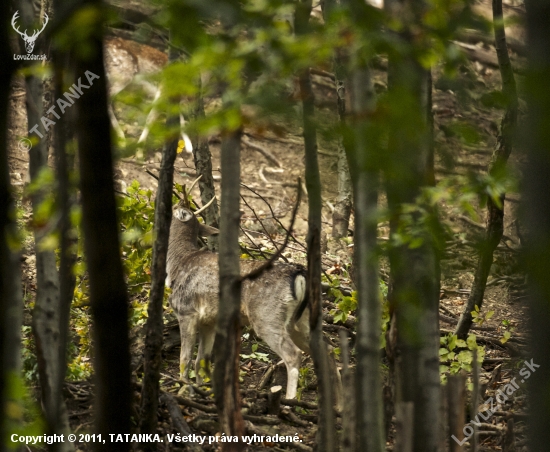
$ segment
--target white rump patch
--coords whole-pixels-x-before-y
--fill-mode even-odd
[[[297,275],[294,281],[294,292],[296,296],[298,303],[302,302],[304,300],[306,292],[306,280],[304,276],[302,275]]]

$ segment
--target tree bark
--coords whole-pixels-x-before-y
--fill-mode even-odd
[[[71,176],[74,171],[74,155],[68,153],[67,142],[74,137],[71,131],[74,125],[74,111],[69,111],[56,122],[53,139],[53,147],[56,163],[56,171],[58,182],[57,201],[58,199],[60,249],[59,254],[59,331],[58,360],[59,370],[57,374],[57,379],[54,383],[53,393],[59,398],[57,418],[58,425],[57,430],[61,433],[70,433],[70,427],[62,392],[67,368],[67,346],[69,334],[70,309],[74,294],[76,280],[73,270],[77,257],[75,250],[78,235],[72,226],[70,215],[71,209],[75,202],[75,186],[71,182]],[[54,48],[52,52],[54,73],[53,82],[54,98],[59,99],[63,95],[67,74],[66,68],[70,67],[69,54]],[[62,1],[54,0],[54,11],[59,11]],[[65,446],[73,450],[72,443]]]
[[[0,56],[3,62],[3,68],[0,72],[0,413],[7,413],[7,402],[10,398],[13,379],[20,376],[20,355],[22,312],[23,303],[21,289],[20,254],[17,248],[17,234],[15,206],[11,191],[8,160],[8,144],[7,140],[8,122],[9,96],[11,89],[11,80],[16,68],[11,49],[8,23],[11,15],[9,2],[1,2],[0,7]],[[6,423],[8,416],[0,415],[0,438],[7,438]],[[7,451],[7,444],[0,440],[0,452]]]
[[[348,232],[351,212],[352,210],[352,190],[351,178],[345,150],[341,140],[339,140],[338,149],[338,161],[337,165],[338,181],[338,195],[334,207],[334,211],[332,217],[333,226],[332,231],[332,236],[336,238],[348,237]]]
[[[358,294],[358,320],[356,349],[357,353],[357,380],[356,384],[358,445],[361,450],[376,452],[382,452],[385,448],[382,390],[380,371],[381,301],[380,303],[377,252],[377,229],[378,169],[380,161],[374,141],[369,135],[369,123],[364,119],[374,110],[376,101],[370,73],[366,65],[362,65],[355,70],[351,77],[351,101],[352,123],[355,148],[352,153],[350,160],[358,172],[354,188],[355,208],[354,261],[354,271]]]
[[[450,448],[450,452],[463,452],[465,448],[464,446],[459,444],[464,438],[463,430],[466,422],[465,409],[465,390],[466,378],[462,373],[457,375],[452,375],[448,377],[447,388],[449,434],[452,435],[449,440]],[[459,441],[455,441],[452,437],[453,435]]]
[[[33,331],[36,343],[38,368],[43,408],[49,434],[69,434],[69,423],[62,391],[66,368],[66,334],[63,334],[62,329],[68,330],[68,313],[62,313],[59,289],[59,276],[54,251],[41,249],[42,232],[37,227],[34,232],[36,263],[37,286],[35,306],[33,312]],[[53,104],[54,90],[52,77],[43,79],[30,75],[25,80],[27,99],[27,118],[29,131],[36,124],[42,125],[41,119]],[[31,181],[36,183],[41,172],[47,170],[49,149],[52,143],[53,129],[41,127],[43,137],[29,152],[29,170]],[[47,194],[44,190],[38,190],[31,195],[34,219],[37,220],[36,216]],[[21,12],[29,25],[36,19],[31,1],[20,1]],[[73,444],[66,442],[48,445],[48,451],[67,451],[74,450]],[[42,1],[42,17],[45,11],[52,17],[52,2]],[[37,52],[48,54],[49,46],[38,41]]]
[[[333,225],[332,230],[332,237],[337,238],[347,237],[352,206],[352,197],[353,189],[347,157],[346,146],[349,146],[349,140],[345,140],[344,136],[342,133],[338,138],[338,152],[337,173],[338,177],[337,188],[338,195],[335,203],[332,218]],[[337,49],[333,59],[333,69],[335,76],[335,88],[337,99],[337,111],[340,128],[344,131],[346,123],[346,80],[348,76],[346,68],[346,58],[343,54],[343,50]],[[322,2],[323,8],[323,14],[325,23],[329,20],[330,14],[337,8],[341,6],[342,0],[326,0]]]
[[[409,18],[405,30],[398,38],[408,47],[408,54],[404,56],[391,55],[388,74],[390,95],[398,106],[394,112],[386,172],[387,192],[391,218],[390,224],[392,237],[397,233],[420,240],[419,246],[412,248],[407,245],[391,248],[390,256],[392,288],[391,295],[395,318],[399,355],[395,361],[397,378],[395,403],[412,402],[414,406],[414,435],[413,452],[434,452],[438,450],[439,442],[438,414],[440,405],[439,346],[438,306],[439,302],[439,265],[436,241],[433,237],[438,230],[428,231],[428,221],[424,221],[417,212],[409,216],[411,224],[403,224],[403,205],[415,204],[423,186],[430,186],[433,182],[433,155],[431,137],[431,91],[430,74],[413,57],[413,32],[407,31],[409,27],[418,27],[423,6],[420,2],[401,5],[410,13],[401,17]],[[438,225],[437,212],[431,210],[429,223]]]
[[[212,198],[216,196],[215,187],[212,172],[212,168],[211,153],[209,147],[208,138],[202,136],[198,133],[194,133],[192,137],[194,162],[197,174],[202,176],[199,182],[199,186],[201,197],[201,201],[203,205],[207,204]],[[217,228],[219,227],[219,211],[217,199],[204,211],[204,217],[207,224]],[[193,116],[196,121],[205,118],[204,101],[202,91],[202,83],[199,77],[198,84],[198,89]],[[208,242],[210,249],[217,249],[218,237],[212,236]]]
[[[214,382],[215,394],[222,432],[229,436],[241,438],[244,432],[244,422],[240,408],[239,376],[240,344],[241,331],[240,320],[241,287],[240,270],[240,251],[238,239],[240,220],[240,154],[241,130],[227,132],[222,142],[221,157],[222,184],[221,188],[222,200],[221,204],[219,265],[220,301],[216,328]],[[240,441],[223,443],[222,451],[242,451],[245,445]]]
[[[507,48],[505,31],[503,21],[502,0],[493,0],[493,22],[495,37],[495,44],[503,86],[502,90],[508,104],[501,122],[500,131],[489,169],[489,175],[496,178],[505,171],[507,162],[513,147],[513,138],[517,124],[517,117],[518,103],[515,80]],[[481,310],[487,280],[493,260],[493,255],[502,237],[504,230],[504,208],[505,194],[501,193],[497,202],[490,196],[487,201],[487,228],[484,242],[480,251],[473,285],[467,302],[456,328],[456,333],[459,338],[466,338],[473,322],[472,313],[477,305]]]
[[[326,345],[323,340],[322,323],[321,282],[321,255],[320,248],[322,228],[321,219],[321,213],[322,205],[320,176],[318,162],[316,132],[314,113],[314,98],[309,69],[305,69],[299,76],[300,95],[302,100],[303,116],[303,128],[305,152],[305,178],[308,195],[307,276],[307,285],[310,308],[310,326],[311,330],[310,343],[312,357],[318,380],[319,410],[319,416],[317,442],[318,451],[334,451],[337,447],[335,432],[334,403],[329,372],[328,353]],[[303,35],[309,31],[309,19],[312,7],[312,0],[302,0],[296,4],[295,29],[297,35]]]
[[[45,237],[37,222],[51,220],[38,218],[40,208],[48,194],[43,187],[37,187],[31,196],[33,213],[37,288],[32,323],[37,353],[38,370],[41,392],[42,405],[49,435],[67,433],[69,423],[66,410],[62,408],[63,400],[60,382],[64,376],[63,364],[60,360],[60,321],[59,275],[57,271],[55,253],[51,250],[43,250],[41,241]],[[36,76],[30,75],[25,78],[27,121],[29,130],[38,124],[43,126],[42,117],[47,115],[43,106],[51,103],[52,92],[48,93],[49,102],[45,101],[44,81]],[[52,134],[52,128],[41,127],[43,137],[29,150],[29,170],[31,182],[37,184],[41,173],[48,170],[48,157]],[[30,27],[35,19],[32,1],[22,0],[19,5],[23,22]],[[49,445],[48,449],[54,451],[61,450],[66,451],[75,449],[69,442]],[[42,42],[37,42],[37,52],[45,53],[45,47]],[[51,91],[51,79],[48,86]]]
[[[165,290],[166,266],[170,227],[172,216],[172,195],[174,168],[178,145],[178,136],[168,137],[163,149],[158,189],[155,200],[155,214],[154,235],[155,239],[153,250],[151,276],[151,287],[146,330],[144,360],[144,372],[141,399],[140,430],[142,434],[156,434],[160,371],[162,363],[163,323],[163,303]],[[173,115],[166,120],[167,129],[175,128],[179,122],[179,116]],[[141,448],[146,451],[156,450],[156,445],[152,443],[142,443]],[[171,48],[169,61],[175,61],[177,57],[175,50]]]
[[[77,123],[84,240],[90,287],[90,299],[94,324],[95,376],[96,385],[95,432],[107,438],[109,433],[130,433],[131,398],[129,341],[128,334],[128,299],[125,285],[120,253],[119,228],[116,213],[113,176],[113,162],[111,146],[106,79],[104,66],[102,38],[103,16],[100,11],[104,4],[99,0],[89,0],[86,5],[97,12],[97,22],[91,27],[92,33],[87,40],[89,52],[84,55],[80,49],[75,48],[77,77],[83,77],[87,70],[98,77],[76,102],[78,114]],[[94,443],[94,449],[104,451],[126,451],[130,449],[130,443],[112,443],[108,440],[106,444]]]
[[[528,273],[530,318],[530,350],[528,354],[529,360],[538,366],[528,379],[529,424],[528,449],[533,452],[546,450],[550,441],[550,430],[547,423],[550,418],[550,402],[548,398],[548,383],[550,379],[550,327],[550,277],[550,196],[550,138],[548,126],[550,122],[550,92],[547,85],[550,78],[550,29],[546,20],[550,15],[550,3],[544,0],[530,0],[526,3],[529,58],[528,62],[527,89],[528,118],[525,122],[525,133],[523,137],[527,147],[528,162],[524,174],[524,224],[529,225],[524,261]]]

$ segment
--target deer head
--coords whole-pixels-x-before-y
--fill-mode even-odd
[[[44,22],[42,28],[39,30],[35,30],[32,36],[28,36],[26,30],[24,32],[20,32],[18,27],[16,27],[16,22],[19,17],[19,13],[20,12],[16,11],[12,18],[11,24],[13,28],[17,33],[21,35],[21,36],[24,41],[26,50],[29,54],[33,51],[35,43],[38,37],[44,29],[48,22],[49,18],[47,14],[44,14]]]

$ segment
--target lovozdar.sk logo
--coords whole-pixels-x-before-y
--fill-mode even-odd
[[[27,33],[27,30],[21,32],[16,24],[17,20],[19,17],[19,11],[16,11],[12,18],[11,24],[13,28],[22,38],[24,42],[27,55],[20,55],[14,54],[14,60],[45,60],[47,55],[36,55],[32,54],[37,39],[47,25],[49,18],[47,14],[44,14],[44,22],[40,30],[34,30],[33,34],[30,37]]]

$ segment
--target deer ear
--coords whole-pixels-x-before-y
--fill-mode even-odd
[[[200,223],[199,224],[199,235],[204,236],[208,236],[215,235],[219,234],[219,230],[217,228]]]

